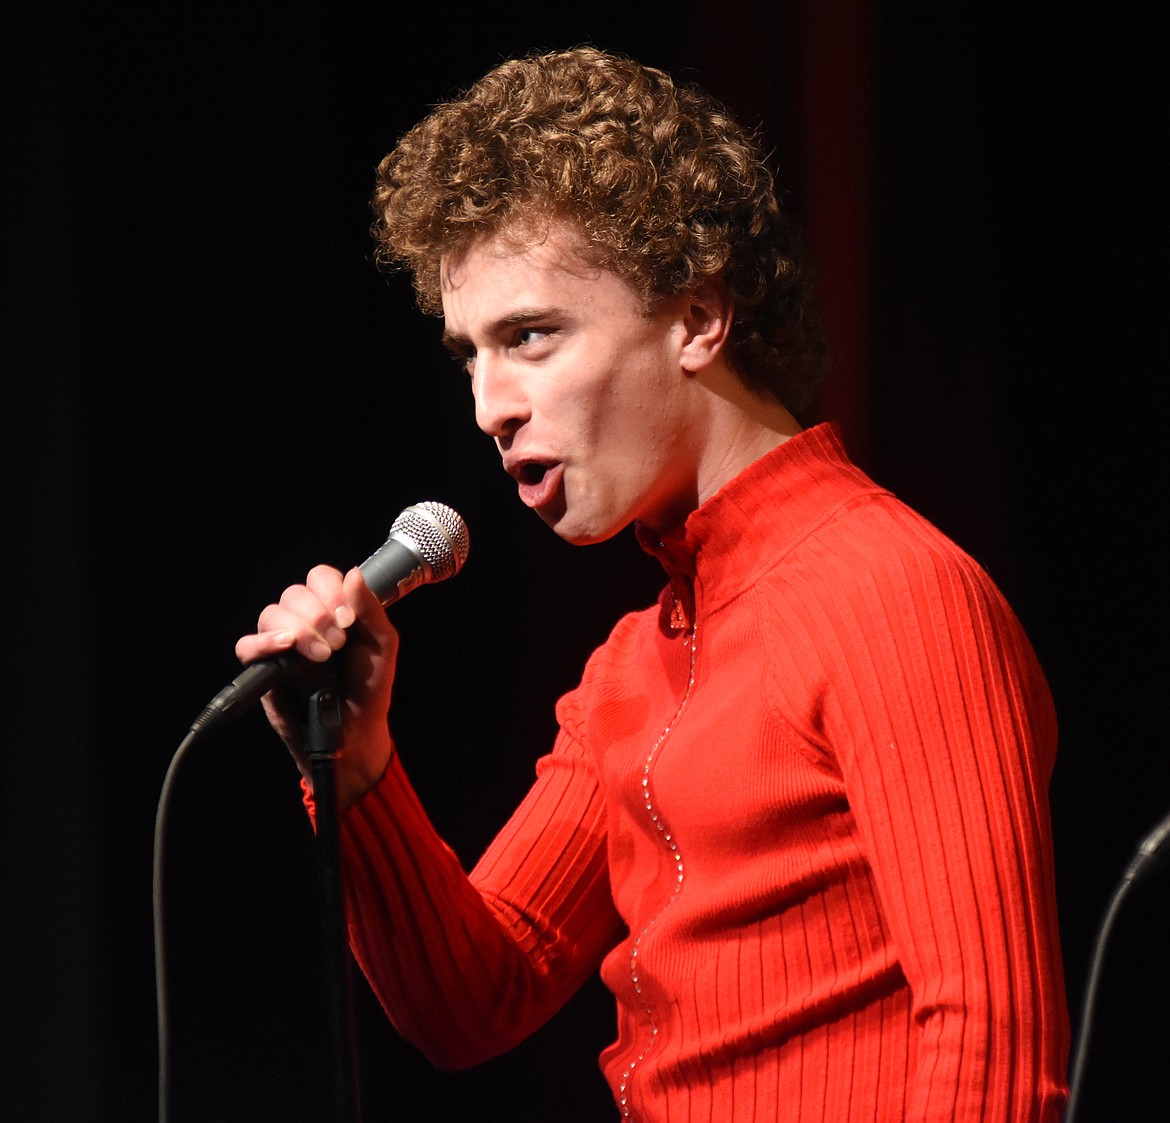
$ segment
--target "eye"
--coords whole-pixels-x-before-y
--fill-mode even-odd
[[[470,374],[473,370],[475,361],[476,353],[474,349],[468,348],[449,348],[449,354],[452,361],[461,372]]]
[[[542,358],[549,352],[552,339],[556,333],[556,329],[544,327],[536,327],[527,326],[516,329],[514,340],[514,347],[523,351],[527,358]]]

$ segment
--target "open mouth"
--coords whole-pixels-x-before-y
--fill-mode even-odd
[[[545,462],[527,461],[515,468],[512,473],[517,482],[520,499],[528,506],[535,509],[547,505],[558,491],[563,472],[563,465],[554,461]]]

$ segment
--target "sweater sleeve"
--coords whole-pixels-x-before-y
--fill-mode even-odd
[[[1056,1120],[1064,1098],[1068,1035],[1056,913],[1047,789],[1056,747],[1055,716],[1046,683],[1017,621],[982,569],[929,528],[918,528],[925,541],[887,552],[858,579],[843,582],[832,601],[840,618],[830,621],[841,663],[831,740],[872,870],[892,943],[910,988],[915,1039],[905,1118],[919,1120],[997,1121]]]
[[[619,935],[606,869],[604,808],[591,764],[575,738],[562,730],[553,752],[538,763],[536,784],[469,876],[435,832],[396,756],[382,781],[344,813],[341,834],[349,938],[356,959],[397,1029],[440,1067],[463,1068],[508,1050],[540,1026],[559,1009],[595,969]]]

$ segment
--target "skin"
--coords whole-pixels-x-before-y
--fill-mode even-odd
[[[734,310],[718,280],[647,309],[638,295],[614,273],[587,263],[575,228],[556,224],[541,241],[524,246],[504,236],[484,237],[442,268],[445,343],[469,375],[479,427],[492,438],[521,496],[560,537],[575,545],[603,541],[636,520],[661,532],[671,528],[753,461],[800,430],[784,406],[748,391],[723,356]],[[399,637],[355,568],[346,574],[321,565],[261,612],[256,633],[240,638],[235,653],[244,663],[292,649],[319,663],[346,644],[344,751],[336,771],[341,804],[346,806],[378,782],[393,752],[386,722]],[[306,770],[294,730],[275,699],[265,699],[267,716]]]

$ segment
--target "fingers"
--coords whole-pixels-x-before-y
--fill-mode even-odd
[[[343,587],[346,603],[355,614],[355,625],[349,633],[349,639],[354,648],[349,661],[351,672],[368,682],[383,676],[392,677],[398,646],[398,634],[377,597],[366,586],[360,570],[355,567],[344,576]]]
[[[355,608],[351,603],[347,594],[343,577],[339,570],[329,566],[320,565],[310,570],[305,583],[308,590],[317,597],[323,607],[328,610],[329,616],[328,626],[336,627],[342,631],[351,626],[356,618]]]
[[[386,611],[377,598],[366,585],[360,568],[355,567],[345,574],[342,585],[342,591],[345,606],[352,612],[354,619],[358,620],[375,635],[381,635],[393,630],[386,615]]]
[[[296,636],[292,631],[283,630],[274,632],[261,632],[240,637],[235,646],[235,655],[240,662],[246,664],[281,654],[293,648],[296,644]]]
[[[283,592],[278,603],[268,605],[260,614],[256,633],[241,638],[236,645],[236,656],[245,663],[295,649],[299,654],[314,662],[324,662],[346,643],[346,628],[354,622],[360,602],[356,600],[358,589],[353,589],[347,596],[341,572],[331,567],[317,566],[309,573],[304,584],[291,586]],[[350,595],[355,596],[355,604],[350,601]]]

